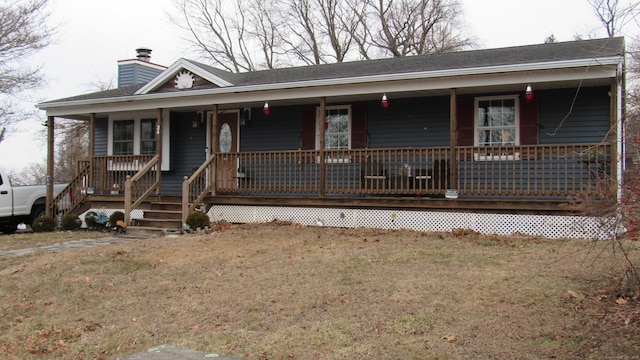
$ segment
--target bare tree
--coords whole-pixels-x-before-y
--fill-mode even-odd
[[[175,23],[190,34],[189,41],[201,52],[208,56],[213,63],[229,71],[235,72],[255,70],[254,62],[247,44],[246,19],[243,15],[243,1],[237,1],[234,8],[229,8],[222,5],[229,3],[222,0],[177,0],[176,5],[181,15],[180,19],[174,19]]]
[[[277,0],[255,0],[254,6],[248,6],[245,8],[246,16],[250,25],[249,29],[247,30],[249,35],[256,39],[259,44],[259,48],[264,60],[257,65],[262,68],[272,69],[276,68],[279,62],[279,57],[284,56],[283,43],[283,35],[280,30],[285,26],[285,21],[276,10],[278,5]]]
[[[275,68],[281,65],[316,64],[339,62],[360,58],[367,59],[389,56],[402,56],[459,50],[472,43],[458,31],[460,11],[459,0],[286,0],[279,2],[275,0],[239,0],[233,6],[220,0],[175,0],[180,12],[180,19],[172,19],[185,31],[196,48],[216,65],[233,72],[252,71],[261,68]]]
[[[613,37],[618,35],[618,34],[629,22],[634,20],[640,11],[640,3],[636,2],[632,2],[626,6],[622,6],[619,0],[588,0],[588,2],[594,10],[596,16],[603,26],[605,27],[608,37]]]
[[[56,146],[56,156],[55,167],[56,181],[63,182],[69,182],[76,176],[78,168],[78,161],[87,157],[88,151],[89,127],[87,121],[65,120],[59,119],[56,123],[56,131],[58,139]]]
[[[371,10],[370,15],[375,18],[366,26],[370,35],[372,44],[386,54],[395,57],[423,54],[435,52],[448,52],[460,49],[471,44],[469,39],[458,34],[455,29],[458,24],[457,19],[460,12],[460,4],[454,0],[363,0]]]
[[[36,185],[45,184],[46,177],[47,173],[45,163],[32,163],[17,172],[11,172],[9,176],[13,185]]]
[[[0,0],[0,142],[12,124],[23,119],[25,115],[14,103],[14,97],[25,90],[32,89],[42,84],[43,78],[39,68],[27,67],[24,59],[50,44],[53,32],[46,24],[48,14],[46,7],[48,0],[32,0],[18,1]]]
[[[291,0],[287,1],[287,7],[284,13],[290,21],[287,22],[287,27],[286,31],[292,35],[284,39],[285,43],[288,47],[288,52],[296,58],[306,64],[320,64],[322,59],[321,50],[321,38],[319,33],[316,28],[318,23],[315,20],[315,12],[313,0]]]

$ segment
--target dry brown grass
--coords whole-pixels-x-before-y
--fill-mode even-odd
[[[594,243],[576,240],[548,240],[519,237],[482,236],[467,232],[447,234],[361,229],[312,228],[280,223],[222,226],[210,235],[173,237],[12,258],[0,258],[0,357],[4,359],[112,359],[164,344],[254,359],[476,359],[603,358],[637,358],[640,354],[640,333],[636,299],[621,300],[608,290],[626,266],[606,242]],[[640,262],[640,253],[635,243],[625,243],[632,258]]]

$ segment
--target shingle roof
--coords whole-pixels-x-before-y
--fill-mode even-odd
[[[526,64],[620,56],[624,54],[624,37],[600,39],[520,46],[492,49],[475,50],[394,58],[336,63],[247,72],[236,74],[191,60],[186,60],[236,86],[271,84],[291,82],[333,79],[379,75],[475,68],[491,66]],[[114,98],[133,95],[146,84],[137,84],[132,86],[45,102],[46,104],[69,101]]]
[[[624,39],[620,37],[602,39],[520,46],[503,48],[465,51],[373,60],[338,63],[268,70],[239,74],[234,85],[253,85],[297,81],[331,79],[336,78],[432,71],[506,65],[581,59],[621,55],[624,50]]]

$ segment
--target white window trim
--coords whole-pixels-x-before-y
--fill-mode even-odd
[[[333,109],[347,109],[348,113],[348,149],[326,149],[326,141],[325,144],[325,150],[332,151],[350,150],[352,145],[351,143],[352,125],[352,109],[351,105],[334,105],[330,106],[326,106],[325,111]],[[316,107],[316,124],[315,149],[319,151],[320,145],[320,127],[322,116],[321,118],[320,107]],[[329,156],[325,157],[325,163],[330,164],[335,164],[350,163],[351,161],[350,157],[345,155],[336,157]],[[320,160],[318,157],[317,161],[319,164]]]
[[[351,105],[334,105],[330,106],[326,106],[324,111],[335,109],[348,109],[348,149],[351,149],[352,143],[351,145],[352,125],[352,109]],[[320,112],[320,107],[316,107],[316,132],[315,141],[316,139],[315,149],[319,151],[320,145],[320,124],[322,118]],[[334,148],[330,150],[335,150]]]
[[[141,133],[141,121],[145,119],[157,119],[157,111],[148,111],[150,112],[130,113],[121,113],[109,115],[108,122],[108,135],[107,154],[112,157],[113,153],[113,125],[114,121],[129,120],[134,120],[134,150],[133,155],[140,155]],[[163,110],[162,119],[163,117],[162,161],[162,170],[165,171],[170,170],[170,114],[168,110]]]
[[[478,107],[480,101],[493,100],[506,100],[510,99],[514,100],[515,132],[515,146],[520,146],[520,120],[519,99],[519,95],[496,95],[494,96],[476,97],[474,100],[474,146],[479,147],[485,147],[480,145],[479,144],[479,114]],[[505,153],[503,152],[495,154],[488,152],[476,152],[474,155],[474,161],[497,161],[520,160],[520,152],[510,153]]]
[[[476,97],[474,103],[474,145],[479,147],[479,129],[478,106],[480,101],[493,100],[506,100],[510,99],[514,100],[515,122],[516,133],[515,136],[515,144],[516,146],[520,144],[519,133],[520,125],[519,102],[519,95],[496,95],[498,96]]]

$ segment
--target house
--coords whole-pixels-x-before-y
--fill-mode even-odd
[[[587,221],[574,200],[590,196],[597,189],[619,197],[624,155],[623,141],[624,38],[599,39],[277,69],[243,73],[231,73],[184,58],[165,68],[150,62],[150,50],[138,49],[138,59],[119,62],[119,88],[40,103],[37,107],[47,112],[49,130],[49,165],[53,158],[53,127],[56,117],[90,122],[90,155],[78,165],[78,176],[61,196],[72,195],[78,215],[89,209],[123,209],[128,223],[136,226],[180,228],[188,213],[197,209],[207,211],[211,219],[238,222],[281,220],[330,226],[400,228],[445,231],[462,227],[489,233],[524,233],[551,237],[590,236],[597,224]]]

